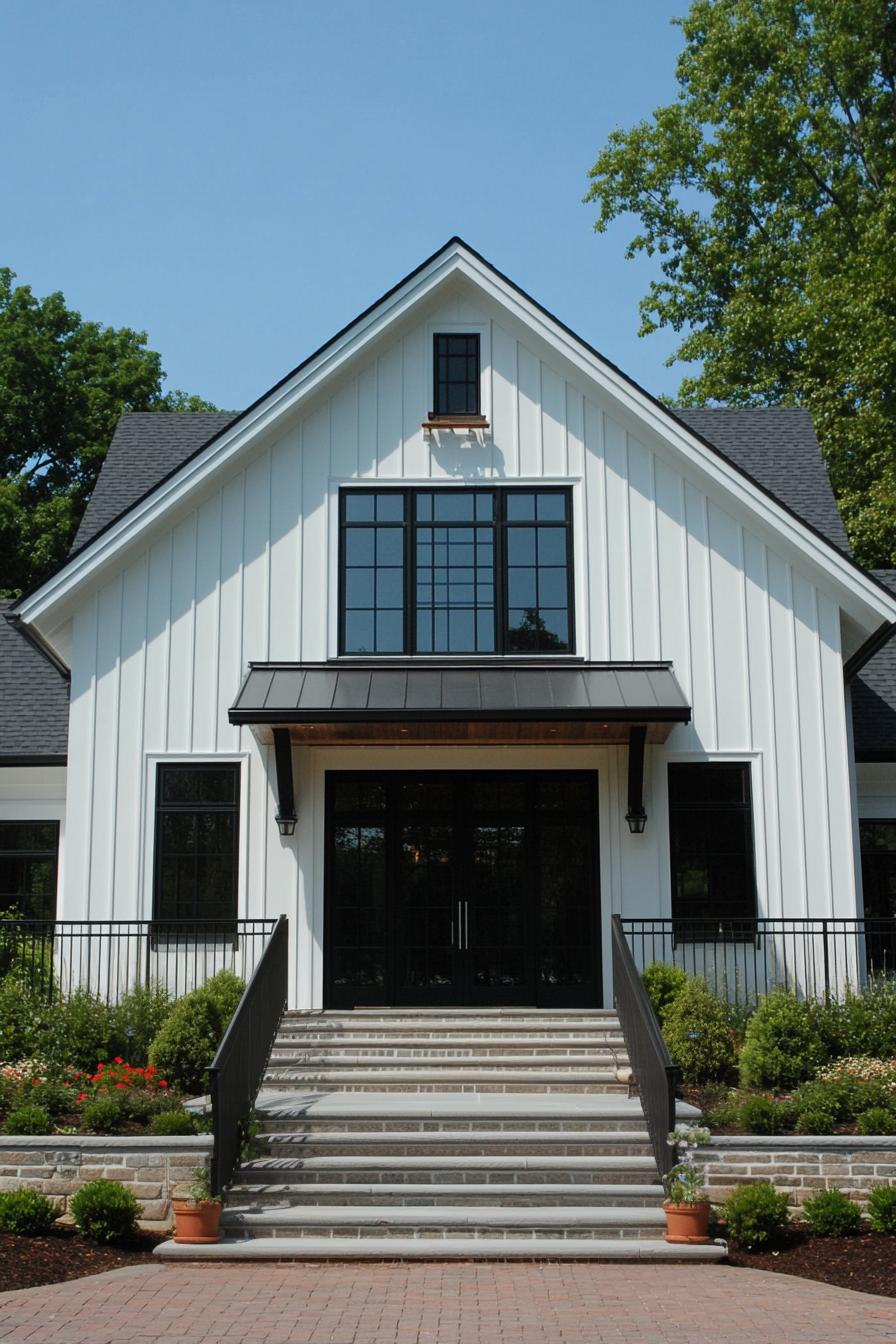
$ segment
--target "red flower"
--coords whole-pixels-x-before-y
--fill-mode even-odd
[[[167,1088],[168,1084],[165,1080],[159,1080],[158,1086],[162,1088]]]
[[[118,1064],[122,1064],[123,1060],[121,1056],[116,1056],[114,1059],[114,1063]]]
[[[77,1100],[79,1103],[85,1100],[88,1094],[86,1092],[82,1092],[78,1095]]]

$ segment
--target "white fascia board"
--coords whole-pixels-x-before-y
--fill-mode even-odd
[[[356,322],[262,400],[248,414],[153,491],[20,604],[17,611],[25,622],[39,621],[112,562],[137,534],[179,503],[223,465],[232,462],[263,433],[357,355],[450,275],[461,275],[544,339],[554,350],[636,419],[676,450],[724,494],[821,571],[827,586],[834,585],[842,608],[870,632],[883,622],[896,622],[896,602],[837,551],[711,449],[571,333],[460,243],[454,243]]]
[[[764,530],[783,538],[802,559],[808,558],[822,573],[827,584],[833,581],[841,596],[841,606],[870,630],[885,621],[896,622],[896,598],[889,596],[849,560],[765,492],[757,489],[736,467],[706,445],[647,396],[518,291],[510,288],[475,257],[464,251],[457,269],[505,307],[510,307],[525,324],[535,329],[552,347],[634,417],[677,450],[725,495],[731,498],[762,524]]]

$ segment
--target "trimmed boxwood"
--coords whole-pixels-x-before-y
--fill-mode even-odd
[[[72,1197],[71,1212],[77,1227],[84,1236],[101,1244],[112,1244],[125,1240],[134,1234],[142,1209],[132,1192],[124,1185],[116,1181],[100,1178],[85,1185]]]
[[[667,1008],[663,1019],[663,1034],[673,1061],[680,1068],[683,1080],[691,1085],[724,1079],[732,1070],[735,1060],[735,1051],[727,1009],[702,980],[690,976]]]
[[[210,979],[206,984],[177,1001],[150,1047],[149,1060],[172,1086],[184,1092],[193,1094],[205,1092],[207,1084],[207,1070],[243,993],[244,983],[230,972],[223,971]]]
[[[62,1214],[62,1203],[52,1200],[36,1190],[25,1187],[0,1193],[0,1230],[17,1235],[32,1236],[44,1235]]]
[[[761,1181],[753,1184],[739,1186],[721,1208],[731,1239],[748,1249],[761,1249],[775,1244],[782,1238],[788,1223],[788,1202],[786,1194],[779,1194],[770,1182]]]
[[[857,1234],[861,1226],[861,1213],[858,1205],[837,1188],[821,1191],[803,1204],[803,1215],[811,1232],[818,1236],[844,1236]]]
[[[740,1059],[740,1079],[743,1086],[787,1090],[814,1075],[827,1059],[827,1049],[814,1004],[779,988],[763,998],[748,1023]]]

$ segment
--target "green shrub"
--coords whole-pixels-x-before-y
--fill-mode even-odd
[[[0,1229],[16,1235],[37,1236],[45,1234],[62,1213],[62,1205],[33,1189],[24,1187],[0,1193]]]
[[[150,1048],[149,1060],[174,1087],[184,1092],[194,1094],[204,1092],[207,1084],[206,1073],[242,994],[242,982],[228,972],[221,972],[203,986],[176,1002]]]
[[[122,1111],[127,1118],[141,1122],[147,1122],[153,1117],[165,1112],[181,1110],[180,1098],[168,1091],[154,1093],[134,1088],[120,1093]]]
[[[153,1117],[150,1126],[150,1131],[153,1135],[162,1136],[178,1136],[195,1135],[198,1131],[196,1118],[184,1109],[164,1112]]]
[[[725,1078],[733,1066],[735,1054],[725,1005],[713,995],[704,982],[690,976],[666,1009],[663,1025],[663,1035],[673,1060],[681,1070],[683,1080],[690,1084]]]
[[[822,1190],[805,1202],[802,1211],[810,1231],[817,1236],[845,1236],[857,1233],[861,1225],[861,1213],[858,1205],[842,1192],[836,1189]]]
[[[860,1135],[876,1135],[889,1136],[896,1135],[896,1111],[883,1107],[872,1107],[858,1115],[857,1121],[857,1130]]]
[[[108,1050],[108,1056],[119,1055],[133,1066],[142,1066],[146,1064],[151,1043],[163,1026],[173,1007],[167,992],[159,983],[146,986],[137,986],[124,995],[111,1011],[111,1032]]]
[[[775,990],[761,1000],[747,1026],[744,1044],[740,1058],[740,1078],[745,1087],[789,1089],[814,1074],[827,1057],[814,1003],[799,999],[787,990]]]
[[[3,1127],[3,1132],[8,1135],[46,1135],[51,1133],[52,1127],[51,1117],[43,1106],[35,1104],[21,1106],[9,1113]]]
[[[98,1061],[110,1057],[109,1047],[113,1032],[113,1008],[98,997],[85,990],[77,990],[68,997],[53,1004],[47,1015],[38,1040],[37,1053],[46,1060],[49,1068],[60,1072],[69,1065],[92,1074]]]
[[[874,1108],[891,1109],[896,1101],[896,1093],[883,1081],[876,1079],[863,1079],[844,1076],[835,1078],[816,1079],[799,1087],[793,1094],[793,1100],[800,1110],[818,1110],[830,1112],[838,1123],[851,1123],[866,1111]]]
[[[749,1249],[762,1248],[773,1245],[783,1237],[788,1221],[788,1203],[786,1194],[779,1194],[769,1182],[762,1181],[751,1185],[742,1185],[735,1190],[723,1206],[722,1212],[731,1238],[739,1244]]]
[[[783,1133],[792,1128],[796,1117],[792,1106],[786,1102],[777,1102],[765,1096],[754,1096],[746,1100],[740,1109],[739,1118],[741,1124],[747,1133],[770,1136]]]
[[[41,1024],[45,1009],[39,998],[19,976],[7,973],[0,981],[0,1063],[17,1063],[22,1060],[32,1058],[37,1052]]]
[[[84,1236],[100,1243],[114,1243],[124,1240],[135,1232],[142,1209],[131,1191],[119,1182],[105,1179],[97,1179],[83,1186],[71,1200],[71,1212],[77,1227]]]
[[[876,1231],[896,1236],[896,1186],[881,1186],[874,1187],[868,1199],[868,1212],[871,1225]]]
[[[660,962],[654,962],[642,972],[642,982],[657,1016],[662,1023],[667,1008],[680,990],[687,984],[688,976],[683,969]]]
[[[849,994],[839,1009],[840,1031],[837,1053],[870,1056],[879,1059],[892,1059],[896,1054],[896,980],[890,976],[879,975],[869,979],[861,994]]]
[[[84,1104],[81,1116],[81,1131],[87,1133],[113,1133],[119,1128],[124,1117],[123,1108],[117,1097],[111,1096],[100,1096]]]
[[[802,1135],[832,1135],[836,1129],[837,1121],[833,1111],[820,1108],[807,1108],[799,1111],[795,1126],[796,1133]]]

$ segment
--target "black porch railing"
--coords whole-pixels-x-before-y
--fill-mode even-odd
[[[668,1135],[675,1125],[675,1097],[679,1074],[671,1059],[650,1001],[647,995],[625,934],[620,916],[615,914],[611,924],[613,980],[615,1002],[659,1171],[665,1177],[675,1160],[674,1150],[667,1143]]]
[[[811,998],[841,998],[851,989],[856,990],[872,976],[896,973],[896,919],[854,918],[766,918],[713,920],[676,918],[621,919],[621,927],[639,973],[653,962],[670,963],[704,979],[714,990],[736,1004],[748,1007],[761,996],[780,986]]]
[[[240,1157],[254,1103],[287,1000],[288,988],[288,919],[281,915],[256,966],[209,1070],[214,1140],[211,1175],[213,1192],[218,1196],[229,1181]]]
[[[228,970],[248,981],[262,955],[275,924],[274,919],[53,921],[0,918],[0,977],[11,969],[47,1000],[69,996],[74,990],[86,989],[109,1002],[117,1002],[124,993],[138,986],[159,985],[174,999],[199,986],[221,970]]]

